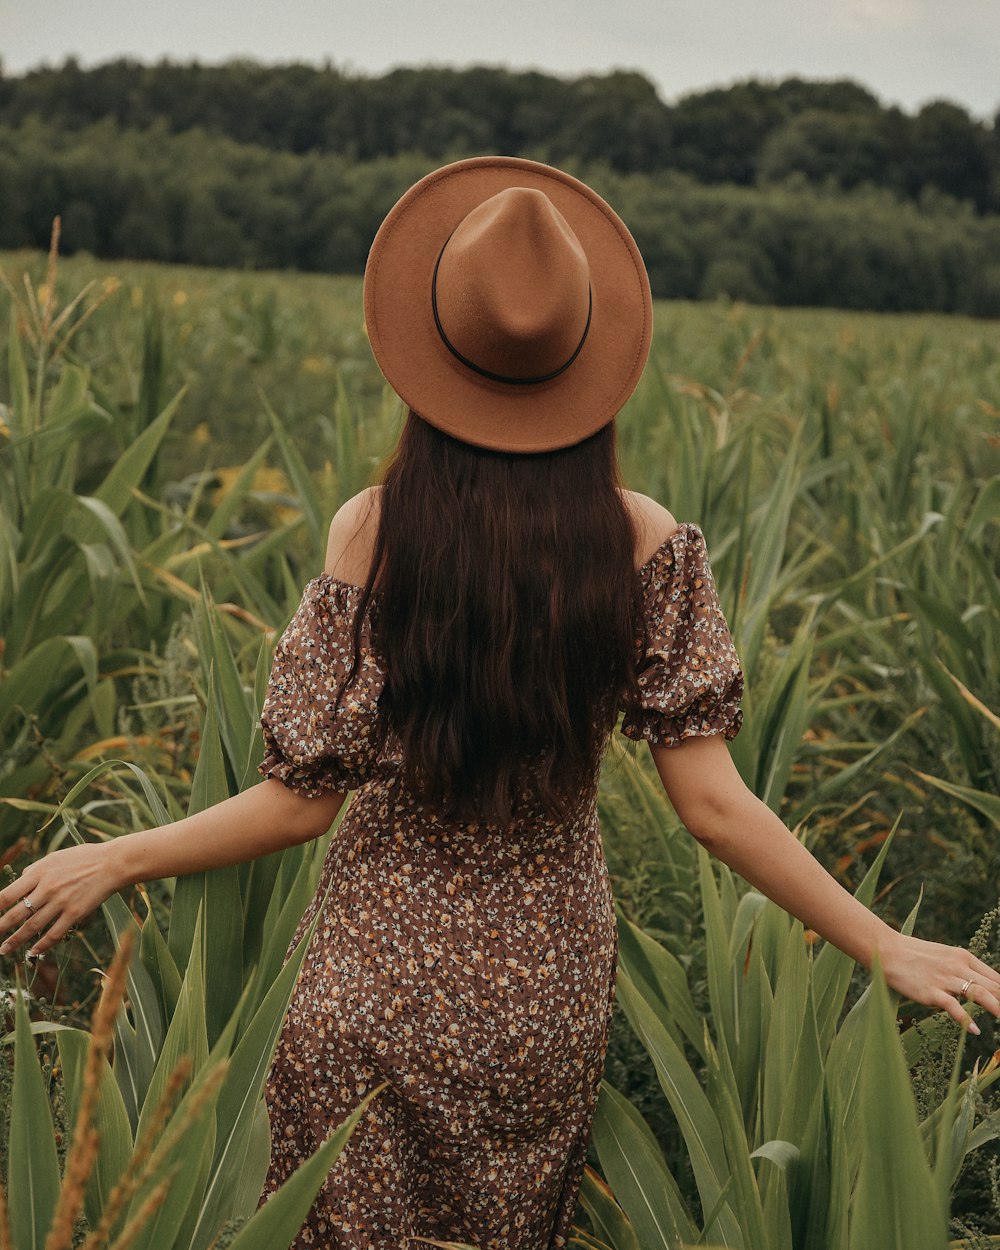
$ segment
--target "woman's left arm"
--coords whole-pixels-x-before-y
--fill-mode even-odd
[[[867,968],[877,957],[889,985],[907,998],[946,1012],[962,1025],[979,1032],[960,1002],[964,996],[1000,1018],[1000,974],[966,950],[902,935],[883,922],[838,884],[770,809],[746,788],[720,736],[690,738],[673,747],[650,745],[651,752],[666,793],[685,826],[703,846],[784,909]]]

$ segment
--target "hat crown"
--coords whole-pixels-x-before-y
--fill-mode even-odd
[[[562,373],[573,362],[582,347],[590,321],[591,295],[589,267],[584,249],[567,221],[543,191],[514,185],[480,203],[461,220],[441,250],[435,271],[432,294],[438,331],[447,347],[465,366],[501,382],[520,383],[543,381]]]

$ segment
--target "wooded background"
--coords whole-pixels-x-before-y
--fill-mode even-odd
[[[938,100],[909,115],[852,81],[749,81],[664,103],[644,76],[629,71],[569,79],[497,68],[406,68],[371,78],[331,67],[111,62],[89,70],[70,62],[0,79],[0,249],[45,246],[54,214],[62,214],[64,251],[229,267],[359,273],[372,237],[393,200],[419,176],[447,160],[493,152],[545,160],[579,174],[609,198],[636,234],[657,296],[690,299],[724,296],[748,302],[894,310],[936,310],[1000,317],[1000,125],[977,120],[956,104]]]

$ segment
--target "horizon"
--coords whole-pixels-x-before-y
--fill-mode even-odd
[[[943,102],[965,109],[973,119],[994,129],[1000,114],[1000,104],[995,113],[977,114],[960,100],[942,95],[930,96],[915,105],[908,105],[888,98],[870,83],[853,74],[809,74],[798,72],[779,74],[756,72],[688,88],[669,96],[648,70],[640,66],[614,65],[598,70],[558,70],[535,65],[512,66],[498,61],[475,59],[462,63],[435,60],[402,62],[375,70],[326,57],[321,59],[302,57],[269,60],[255,55],[236,54],[214,58],[165,54],[151,58],[120,53],[90,61],[72,53],[65,54],[59,61],[45,59],[27,67],[11,70],[0,51],[0,81],[22,78],[34,73],[57,72],[74,63],[85,73],[118,63],[154,67],[159,64],[212,68],[241,64],[275,70],[295,66],[338,73],[347,79],[380,79],[399,71],[450,70],[460,73],[481,69],[505,71],[513,75],[534,73],[564,81],[592,78],[605,78],[618,74],[640,76],[652,86],[658,98],[668,107],[688,98],[718,91],[723,92],[751,83],[772,86],[795,80],[811,83],[848,82],[870,93],[884,109],[898,108],[904,113],[914,115],[929,104]]]

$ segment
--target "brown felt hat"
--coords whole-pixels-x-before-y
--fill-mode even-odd
[[[614,418],[637,384],[648,354],[653,322],[648,277],[635,241],[616,213],[586,184],[550,166],[518,158],[484,157],[457,162],[434,171],[407,191],[386,217],[373,242],[365,273],[364,303],[367,332],[380,370],[401,399],[424,420],[462,441],[496,450],[530,453],[570,446],[596,432]]]

